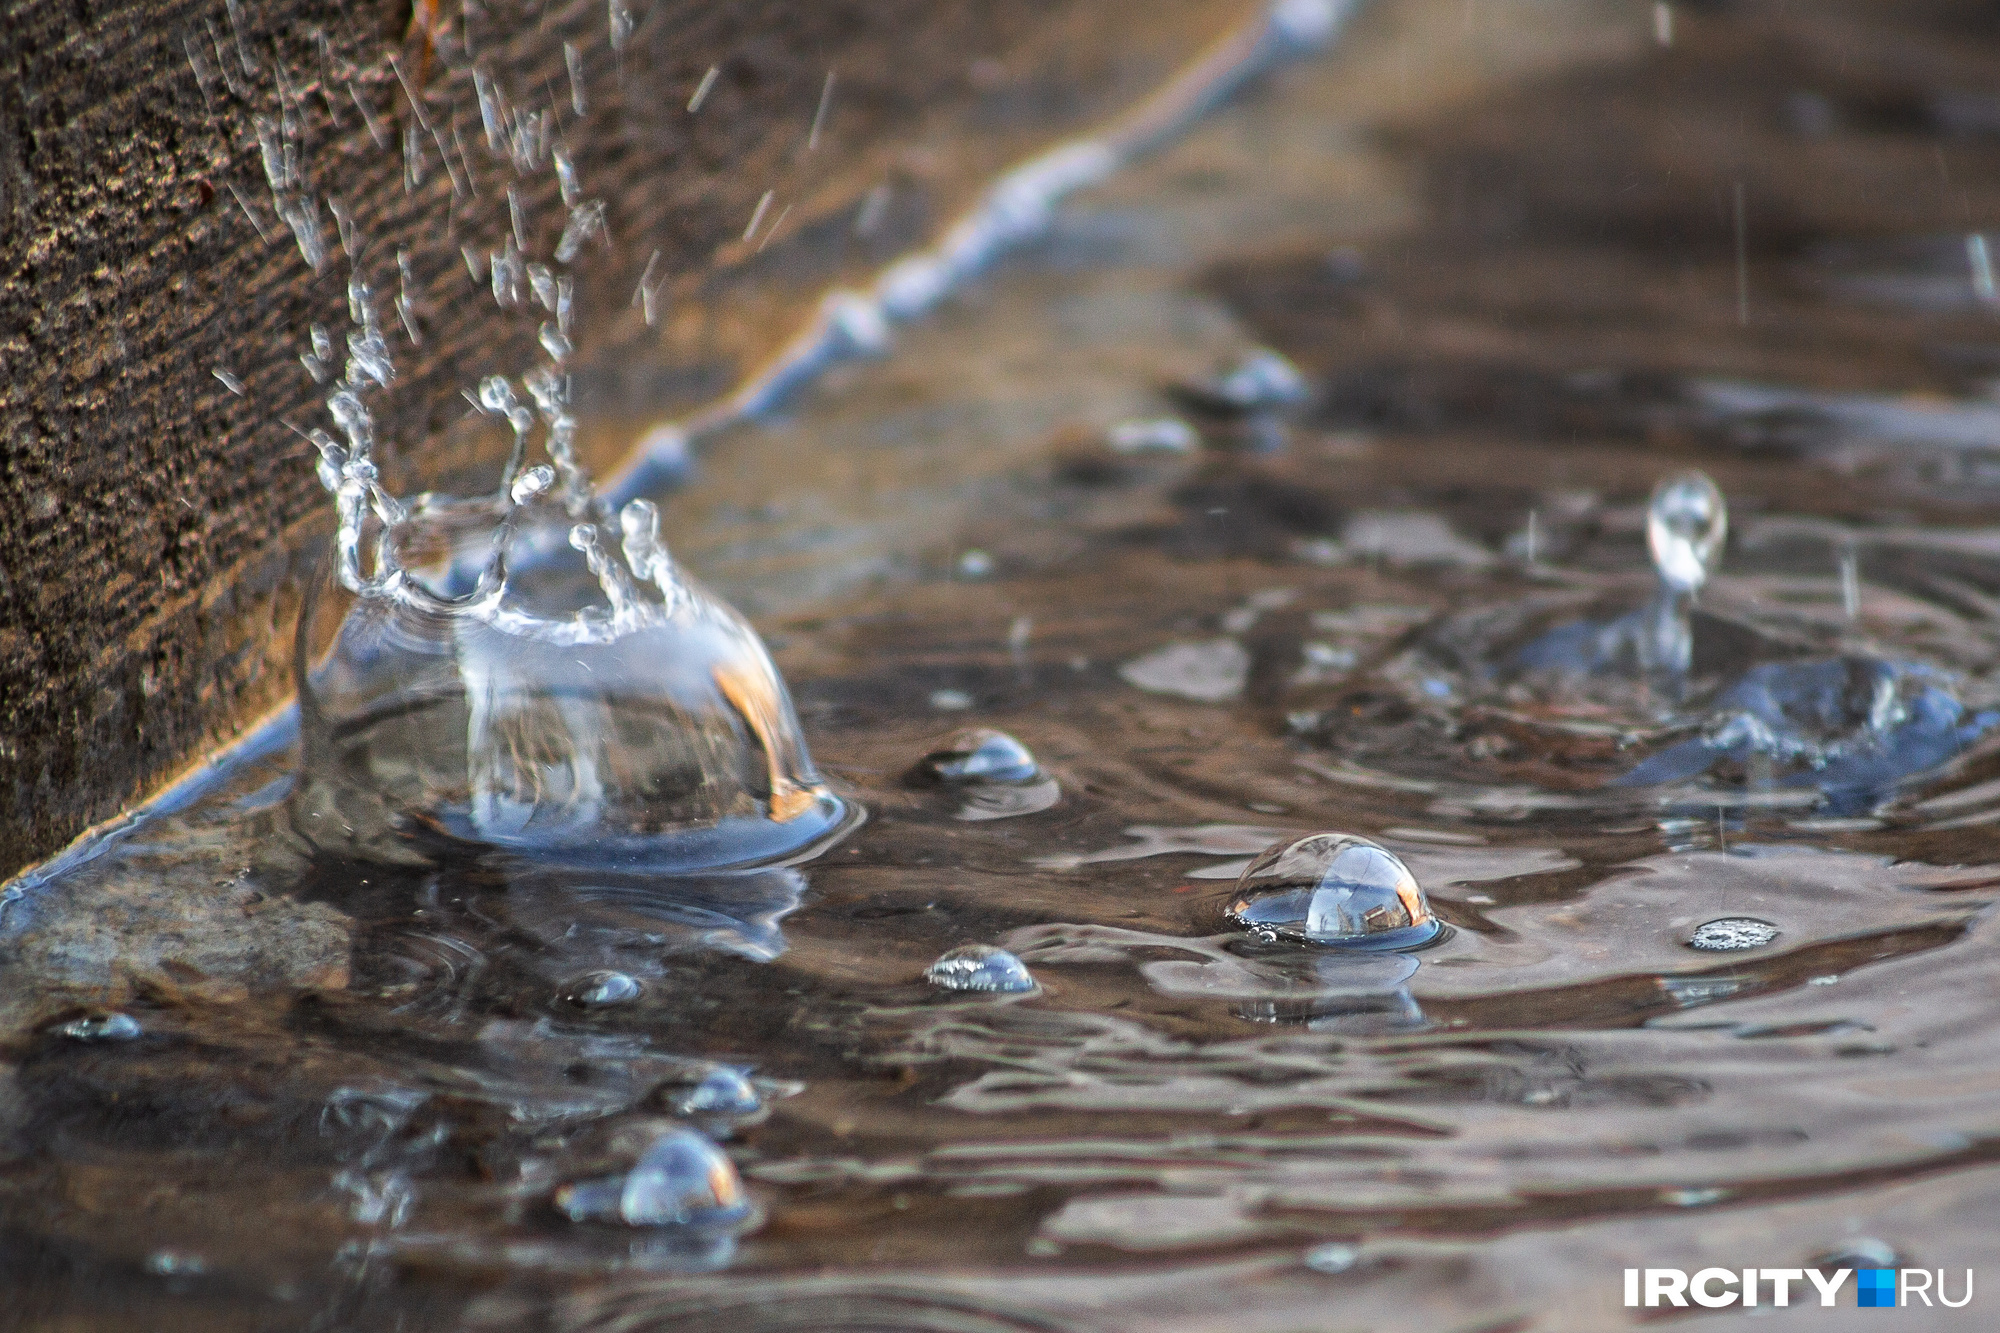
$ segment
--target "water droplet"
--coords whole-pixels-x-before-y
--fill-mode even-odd
[[[522,505],[530,503],[548,491],[554,485],[555,475],[553,468],[547,465],[537,465],[528,469],[515,479],[510,489],[511,498],[515,504]]]
[[[1414,876],[1395,854],[1369,840],[1346,834],[1322,833],[1273,846],[1253,860],[1240,877],[1225,913],[1233,923],[1255,934],[1318,944],[1388,949],[1412,948],[1432,942],[1442,930]]]
[[[1728,917],[1709,921],[1697,926],[1688,940],[1689,947],[1703,951],[1729,951],[1759,948],[1772,943],[1781,932],[1773,923],[1746,917]]]
[[[1036,983],[1025,965],[1012,953],[988,945],[966,945],[949,951],[934,961],[926,971],[925,978],[933,985],[945,990],[1011,993],[1022,993],[1036,990]]]
[[[928,696],[931,707],[940,711],[960,711],[970,708],[974,701],[968,693],[954,689],[939,689]]]
[[[994,563],[991,556],[985,551],[976,549],[965,551],[958,561],[958,571],[961,576],[968,578],[981,578],[993,572]]]
[[[763,1100],[749,1080],[740,1071],[728,1066],[718,1066],[703,1074],[697,1082],[673,1088],[662,1096],[663,1103],[674,1115],[689,1118],[715,1117],[737,1120],[760,1115],[764,1108]]]
[[[617,1006],[634,1001],[641,995],[643,988],[640,982],[628,974],[613,970],[601,970],[586,973],[566,984],[561,991],[563,1000],[576,1006],[590,1008]]]
[[[1327,1243],[1311,1247],[1306,1251],[1303,1261],[1307,1267],[1319,1273],[1332,1275],[1346,1272],[1354,1267],[1360,1256],[1359,1248],[1351,1244],[1341,1243]]]
[[[1660,579],[1677,592],[1692,592],[1702,585],[1717,565],[1727,533],[1727,509],[1723,494],[1707,476],[1699,472],[1689,472],[1664,480],[1653,493],[1647,519],[1647,544]]]
[[[129,1015],[118,1012],[83,1016],[57,1025],[52,1030],[55,1035],[79,1041],[124,1041],[136,1039],[142,1035],[141,1025]]]
[[[677,1126],[654,1135],[627,1172],[565,1184],[556,1191],[552,1202],[571,1220],[618,1223],[630,1226],[667,1226],[734,1229],[749,1219],[752,1211],[733,1163],[713,1142],[692,1130]]]

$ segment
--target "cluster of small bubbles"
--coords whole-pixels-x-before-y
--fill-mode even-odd
[[[644,990],[641,983],[630,975],[616,970],[600,970],[587,973],[573,979],[562,988],[561,998],[568,1003],[581,1008],[603,1008],[628,1004],[638,999]]]
[[[1702,951],[1733,951],[1760,948],[1773,942],[1780,933],[1779,927],[1769,922],[1749,917],[1726,917],[1705,922],[1695,928],[1687,942],[1689,947]]]
[[[730,1230],[748,1221],[752,1211],[733,1163],[712,1141],[690,1129],[674,1125],[657,1132],[637,1155],[632,1167],[622,1173],[567,1183],[555,1190],[552,1203],[571,1220],[613,1223],[636,1227],[681,1227]]]
[[[1727,534],[1727,508],[1723,495],[1712,480],[1700,472],[1687,472],[1662,481],[1652,495],[1647,516],[1647,541],[1652,560],[1663,583],[1676,593],[1691,593],[1699,589],[1717,565]]]
[[[1243,872],[1225,912],[1231,922],[1268,942],[1287,940],[1324,945],[1378,949],[1407,949],[1430,943],[1443,931],[1415,877],[1395,854],[1366,838],[1325,832],[1274,845],[1252,861]]]
[[[1023,993],[1037,990],[1037,984],[1025,964],[1014,954],[989,945],[966,945],[948,951],[933,962],[925,972],[925,979],[932,985],[944,990],[959,992]]]
[[[120,1012],[82,1016],[57,1024],[50,1030],[54,1035],[68,1039],[82,1041],[127,1041],[142,1036],[142,1027],[131,1015]]]

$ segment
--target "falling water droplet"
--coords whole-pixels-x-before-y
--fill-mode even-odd
[[[510,495],[516,506],[530,503],[550,490],[555,482],[554,468],[544,464],[529,468],[514,480],[510,488]]]
[[[949,991],[974,992],[1022,993],[1036,990],[1037,984],[1023,962],[1012,953],[988,945],[967,945],[948,951],[932,963],[924,975],[930,984]]]
[[[63,1022],[52,1029],[55,1035],[78,1041],[128,1041],[142,1036],[142,1028],[136,1020],[124,1013],[113,1012],[105,1014],[89,1015]]]
[[[1688,941],[1689,947],[1702,951],[1730,951],[1755,949],[1772,943],[1781,932],[1776,925],[1759,919],[1744,917],[1727,917],[1704,922],[1694,930]]]
[[[626,973],[612,970],[601,970],[583,974],[566,984],[561,991],[562,998],[570,1004],[586,1008],[612,1007],[632,1002],[641,995],[643,988],[640,982]]]
[[[1409,949],[1433,942],[1442,930],[1413,874],[1395,854],[1369,840],[1347,834],[1323,833],[1272,846],[1249,864],[1238,881],[1225,915],[1235,924],[1256,935],[1317,944],[1380,949]]]
[[[656,1134],[637,1156],[630,1169],[617,1174],[572,1182],[559,1187],[552,1198],[556,1208],[575,1222],[592,1221],[651,1227],[668,1226],[733,1230],[750,1219],[752,1211],[733,1163],[714,1143],[693,1130],[676,1125]]]
[[[1662,581],[1675,592],[1694,592],[1704,583],[1717,565],[1727,533],[1727,505],[1721,492],[1705,474],[1690,471],[1663,481],[1653,493],[1647,518],[1647,540],[1652,559]]]

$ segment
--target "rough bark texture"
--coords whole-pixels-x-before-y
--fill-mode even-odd
[[[14,0],[0,10],[0,874],[48,853],[284,698],[299,579],[331,522],[309,445],[287,426],[323,425],[326,388],[301,366],[315,322],[343,341],[351,275],[370,284],[398,360],[396,384],[375,401],[392,475],[405,484],[461,472],[487,450],[464,442],[462,386],[532,365],[537,316],[497,310],[483,264],[512,231],[547,256],[567,217],[554,172],[509,161],[521,119],[488,142],[474,70],[571,150],[586,194],[606,200],[609,239],[578,265],[582,382],[605,412],[637,419],[723,386],[794,327],[805,297],[933,230],[1002,162],[1137,96],[1250,8],[1220,0],[1163,0],[1139,12],[1110,0],[654,0],[447,1],[433,19],[404,0]],[[657,328],[629,300],[656,251]],[[324,253],[316,273],[280,208],[318,228]],[[831,68],[837,81],[816,149],[807,140]],[[698,114],[686,105],[711,65],[719,72]],[[742,237],[766,190],[774,195],[756,238]],[[401,294],[423,342],[412,342],[393,306]]]

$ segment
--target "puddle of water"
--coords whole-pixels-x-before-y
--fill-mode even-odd
[[[2000,562],[1981,479],[1870,417],[1839,419],[1891,463],[1746,439],[1713,386],[1769,383],[1823,414],[1830,395],[1951,394],[1939,413],[1984,410],[1911,343],[1991,341],[1975,308],[1852,324],[1839,284],[1780,289],[1758,246],[1745,328],[1726,208],[1713,247],[1658,245],[1574,155],[1767,85],[1740,45],[1772,23],[1811,37],[1833,19],[1678,12],[1670,49],[1626,12],[1576,5],[1562,71],[1514,89],[1465,74],[1483,59],[1526,79],[1556,50],[1542,6],[1401,4],[1377,10],[1339,61],[1291,71],[1154,162],[1062,213],[1053,241],[924,325],[903,358],[854,370],[785,417],[728,433],[664,511],[677,558],[758,607],[827,783],[872,820],[810,865],[672,876],[550,858],[370,858],[300,844],[290,752],[242,754],[197,805],[168,810],[3,906],[1,1272],[30,1308],[79,1326],[233,1327],[1171,1329],[1319,1327],[1331,1301],[1359,1326],[1614,1327],[1626,1265],[1800,1265],[1843,1250],[1963,1267],[1989,1252],[2000,1035],[1990,821],[2000,817],[2000,747],[1978,728],[1934,750],[1878,744],[1864,800],[1840,797],[1839,751],[1719,743],[1669,785],[1618,784],[1637,765],[1757,711],[1741,684],[1842,663],[1838,744],[1901,735],[1935,684],[1969,717],[1994,704]],[[1722,563],[1661,552],[1687,652],[1530,678],[1508,664],[1552,629],[1616,624],[1662,595],[1647,552],[1653,486],[1698,466],[1730,500]],[[1855,203],[1770,165],[1749,217],[1791,216],[1799,247],[1863,231]],[[1299,369],[1308,392],[1245,405],[1217,390],[1260,342]],[[1362,838],[1271,882],[1256,857],[1327,831]],[[1594,131],[1482,141],[1486,125],[1542,108]],[[1198,443],[1121,449],[1110,429],[1172,416]],[[1352,124],[1402,108],[1400,159],[1355,148]],[[1275,889],[1305,899],[1265,933],[1235,903]],[[1417,118],[1406,80],[1492,109]],[[1429,166],[1435,198],[1379,191],[1397,161]],[[1798,147],[1785,126],[1741,132],[1750,159]],[[1925,162],[1928,137],[1885,147]]]

